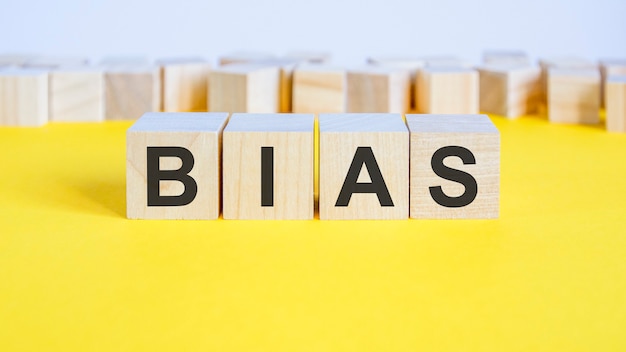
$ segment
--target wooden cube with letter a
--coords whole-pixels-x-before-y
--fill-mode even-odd
[[[348,219],[408,219],[409,163],[409,134],[401,114],[320,114],[319,119],[320,138],[319,143],[320,152],[319,201],[319,212],[321,220]]]
[[[497,129],[486,115],[406,115],[407,121],[410,132],[410,218],[448,219],[465,218],[497,218],[499,214],[500,136]]]
[[[478,113],[479,105],[479,83],[478,74],[475,70],[461,67],[445,68],[436,67],[428,68],[428,67],[419,71],[417,76],[416,101],[418,111],[422,113],[433,114],[473,114]]]
[[[232,64],[217,68],[209,74],[209,94],[208,105],[210,111],[246,112],[251,113],[275,113],[279,111],[280,105],[280,71],[278,67],[262,64]]]
[[[313,182],[314,144],[314,114],[233,114],[223,133],[223,219],[305,220],[314,218],[314,186]]]
[[[220,211],[220,176],[221,134],[228,117],[228,113],[146,113],[127,132],[127,217],[131,219],[217,219]]]
[[[38,69],[5,68],[0,70],[0,126],[41,126],[48,122],[49,115],[48,100],[48,72]]]
[[[588,70],[580,69],[550,69],[548,75],[548,117],[550,122],[559,123],[582,124],[595,124],[599,122],[600,97],[600,84],[601,80],[599,71],[595,69]]]

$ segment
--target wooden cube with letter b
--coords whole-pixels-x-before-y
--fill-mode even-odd
[[[223,219],[313,220],[314,212],[314,114],[233,114],[223,133]]]
[[[228,113],[145,113],[127,132],[127,218],[135,219],[217,219],[220,211],[220,176],[221,134],[228,117]]]
[[[465,218],[497,218],[499,213],[500,135],[497,129],[486,115],[406,115],[411,137],[410,148],[410,218],[448,219]]]
[[[401,114],[320,114],[319,118],[320,140],[319,208],[320,220],[344,219],[408,219],[409,169],[409,134]]]

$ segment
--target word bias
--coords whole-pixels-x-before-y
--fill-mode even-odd
[[[225,113],[145,113],[127,132],[127,217],[133,219],[218,219],[221,210],[224,219],[264,219],[281,220],[314,218],[315,146],[315,116],[311,114],[263,114]],[[500,134],[486,115],[406,115],[406,124],[401,114],[320,114],[318,118],[319,217],[323,220],[342,219],[473,218],[497,218],[499,213]]]

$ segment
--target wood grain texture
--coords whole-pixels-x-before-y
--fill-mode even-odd
[[[233,64],[217,68],[210,73],[208,106],[210,111],[242,112],[249,113],[275,113],[279,111],[280,107],[280,68],[273,66],[254,64]]]
[[[314,144],[314,114],[233,114],[223,134],[223,219],[297,220],[314,219],[314,186],[313,182]],[[273,147],[273,206],[262,206],[261,199],[261,147]]]
[[[178,219],[205,220],[218,219],[220,211],[221,166],[221,134],[228,117],[228,113],[146,113],[127,132],[127,159],[126,163],[127,183],[127,218],[132,219]],[[191,203],[181,206],[148,206],[147,199],[147,147],[182,147],[188,149],[194,157],[194,165],[189,174],[197,184],[197,195]],[[163,196],[173,196],[182,194],[185,189],[180,181],[160,181],[159,194]],[[161,157],[159,166],[161,170],[175,170],[181,167],[181,159],[174,157]]]
[[[410,132],[410,217],[420,219],[498,218],[499,214],[500,166],[500,133],[486,115],[405,115]],[[446,166],[469,173],[476,180],[478,192],[474,201],[465,206],[454,208],[445,207],[437,203],[430,194],[429,187],[441,186],[444,193],[451,197],[458,197],[466,191],[462,184],[441,178],[431,168],[431,159],[436,151],[445,146],[459,146],[470,150],[475,158],[475,164],[464,164],[459,157],[447,157],[444,162]]]
[[[118,65],[105,67],[105,119],[110,120],[115,120],[136,119],[148,112],[159,112],[161,104],[161,89],[160,70],[157,66],[147,65]]]
[[[262,60],[258,62],[259,64],[276,67],[279,71],[279,112],[284,113],[292,112],[292,103],[293,81],[293,73],[300,61],[289,58],[287,59],[280,59]]]
[[[600,97],[600,75],[598,70],[568,69],[550,69],[548,75],[548,117],[550,122],[559,123],[584,124],[595,124],[599,122]]]
[[[407,70],[370,66],[364,68],[349,70],[347,74],[347,112],[352,113],[404,113],[410,111],[411,107],[411,73]]]
[[[52,71],[49,78],[50,96],[49,95],[50,109],[50,120],[55,121],[78,122],[96,122],[104,120],[104,73],[102,69],[94,68],[74,68],[72,69],[63,69]]]
[[[343,68],[338,68],[321,65],[303,65],[296,68],[293,77],[293,95],[292,100],[293,112],[298,113],[329,113],[336,112],[338,113],[346,111],[346,96],[347,92],[346,81],[346,72]]]
[[[208,84],[210,68],[210,64],[204,60],[200,59],[182,59],[168,59],[156,61],[161,67],[162,93],[162,112],[171,112],[207,111],[208,89]]]
[[[528,114],[532,114],[536,112],[540,93],[540,68],[531,66],[500,66],[484,66],[479,68],[480,88],[480,111],[487,113],[499,115],[513,118]]]
[[[321,220],[395,219],[408,219],[409,163],[409,135],[401,114],[320,114],[319,119],[319,161],[319,214]],[[373,193],[353,193],[347,206],[335,206],[358,147],[370,147],[392,200],[394,206],[382,206],[377,194]],[[369,176],[370,170],[363,164],[357,183],[371,183]]]
[[[606,84],[606,127],[609,132],[615,132],[626,133],[626,76],[616,76],[612,77],[609,77]]]
[[[368,64],[378,66],[396,69],[407,70],[411,73],[409,92],[410,106],[407,111],[414,112],[418,110],[416,98],[416,84],[417,74],[419,70],[426,66],[426,62],[425,58],[413,57],[374,56],[367,59]]]
[[[419,71],[417,78],[416,98],[418,111],[422,113],[435,114],[473,114],[478,113],[479,105],[479,83],[478,74],[474,69],[456,68],[426,68]]]
[[[7,126],[41,126],[47,123],[49,118],[48,95],[49,90],[48,83],[48,72],[36,69],[26,69],[8,68],[0,71],[0,125]]]
[[[551,57],[539,59],[539,65],[541,68],[541,91],[539,101],[539,112],[543,115],[547,113],[548,105],[548,81],[549,71],[552,69],[579,70],[599,70],[598,65],[584,58],[572,56],[561,56],[559,57]]]

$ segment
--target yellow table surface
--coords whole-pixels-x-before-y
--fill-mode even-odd
[[[309,221],[133,221],[125,219],[125,131],[132,123],[50,124],[41,128],[0,128],[0,351],[521,351],[626,351],[626,135],[610,134],[601,126],[555,126],[536,116],[513,120],[491,117],[501,132],[501,215],[499,220]]]

